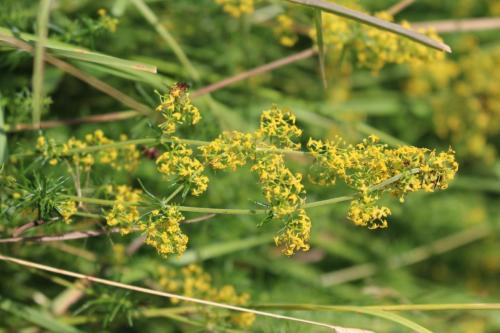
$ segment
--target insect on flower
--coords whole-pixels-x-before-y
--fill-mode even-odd
[[[188,83],[184,82],[179,82],[177,83],[176,84],[176,88],[183,91],[187,91],[190,87],[190,85]]]

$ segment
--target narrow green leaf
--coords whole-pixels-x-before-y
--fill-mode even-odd
[[[422,333],[431,333],[433,332],[415,322],[407,318],[397,314],[389,312],[377,310],[372,310],[364,309],[358,312],[360,312],[388,320],[411,329],[415,332]]]
[[[132,72],[143,72],[156,74],[157,70],[156,66],[151,65],[124,59],[93,51],[80,47],[50,39],[45,39],[45,48],[50,49],[53,54],[60,57],[94,63],[129,71]],[[23,32],[18,35],[24,40],[30,42],[38,42],[38,36]],[[0,26],[0,33],[5,35],[12,36],[12,32],[8,29]]]
[[[39,124],[41,117],[42,106],[44,95],[44,89],[43,85],[44,77],[44,51],[48,30],[48,23],[50,10],[51,0],[40,0],[39,10],[37,18],[37,34],[38,36],[34,53],[34,65],[32,82],[33,88],[33,124],[35,125]]]
[[[442,51],[451,52],[451,49],[448,45],[435,40],[409,29],[404,28],[400,25],[391,22],[385,21],[369,15],[323,0],[287,0],[290,2],[318,9],[366,24],[397,34],[415,41],[422,44]]]
[[[338,306],[307,304],[265,304],[263,305],[257,305],[253,307],[255,308],[288,310],[309,311],[321,311],[344,312],[359,313],[381,318],[411,329],[415,332],[422,333],[432,333],[432,331],[409,319],[400,315],[390,312],[359,306]]]
[[[321,76],[324,88],[327,89],[327,84],[325,66],[325,52],[323,39],[322,18],[322,13],[320,9],[315,9],[315,16],[314,14],[315,22],[317,39],[318,49],[318,54],[320,69]]]
[[[31,307],[21,305],[0,297],[0,310],[10,313],[11,315],[19,317],[51,332],[60,333],[79,333],[80,331],[74,327],[57,320],[48,313],[38,309]]]

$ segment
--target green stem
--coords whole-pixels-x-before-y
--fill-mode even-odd
[[[195,146],[202,146],[210,144],[209,141],[175,138],[177,139],[170,138],[144,138],[140,139],[134,139],[98,145],[87,146],[83,148],[76,148],[70,149],[64,153],[64,156],[80,153],[87,153],[110,149],[120,149],[130,145],[149,144],[156,144],[172,142],[176,141],[185,144]],[[271,148],[257,147],[256,151],[275,153],[302,155],[311,154],[306,151],[299,151],[287,149]],[[28,152],[11,155],[11,157],[26,157],[35,155],[35,150],[30,152]]]
[[[263,209],[235,209],[217,208],[203,207],[181,206],[176,207],[181,211],[200,213],[208,213],[230,215],[254,215],[267,213],[267,210]],[[308,203],[303,206],[304,209],[312,208],[334,204],[351,200],[355,198],[354,194],[353,196],[346,196],[336,197],[329,199],[312,202]],[[61,197],[79,202],[83,202],[105,206],[113,206],[116,202],[113,200],[109,200],[85,197],[67,195],[63,195]],[[377,185],[371,187],[369,191],[377,190],[396,182],[404,176],[404,173],[393,176]],[[141,202],[132,203],[124,201],[123,206],[142,206]],[[182,186],[167,198],[167,202],[181,190]],[[410,170],[410,173],[414,174],[420,171],[418,168]]]
[[[165,201],[165,205],[166,204],[172,200],[184,187],[184,185],[179,186]]]
[[[85,217],[99,219],[104,217],[98,214],[83,212],[76,212],[76,213],[72,215],[76,216]]]

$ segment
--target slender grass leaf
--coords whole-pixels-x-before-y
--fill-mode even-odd
[[[34,54],[34,61],[32,82],[33,88],[33,111],[32,116],[34,125],[39,124],[43,105],[44,91],[43,83],[44,79],[44,50],[48,32],[48,22],[50,12],[51,0],[41,0],[37,17],[37,35],[38,33]]]
[[[410,39],[427,46],[442,51],[451,52],[451,48],[446,44],[442,43],[410,29],[404,28],[400,25],[379,19],[361,12],[357,11],[323,0],[287,0],[290,2],[318,9],[337,15],[360,22],[360,23],[365,24],[397,34]]]
[[[327,89],[327,84],[325,66],[325,51],[323,39],[322,18],[322,11],[319,9],[315,9],[315,13],[314,18],[315,22],[316,32],[318,48],[318,54],[320,69],[321,76],[324,88]]]

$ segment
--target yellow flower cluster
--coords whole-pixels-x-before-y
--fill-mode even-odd
[[[114,196],[114,204],[111,210],[105,216],[107,224],[113,227],[119,227],[122,235],[130,233],[137,224],[140,217],[140,213],[138,207],[134,204],[138,204],[141,200],[142,196],[142,190],[134,189],[126,185],[113,186],[109,185],[106,190],[107,193]]]
[[[265,199],[271,207],[270,211],[272,219],[284,221],[284,225],[278,234],[274,239],[276,245],[283,247],[282,252],[286,255],[292,255],[299,250],[304,251],[310,250],[308,242],[310,237],[311,222],[305,211],[299,208],[305,203],[305,190],[302,184],[302,175],[299,173],[293,173],[287,168],[282,154],[262,154],[257,160],[252,168],[259,176],[260,181]]]
[[[273,144],[281,148],[300,149],[300,144],[293,141],[295,139],[301,136],[302,132],[295,124],[296,122],[296,117],[290,110],[286,109],[284,110],[275,105],[273,105],[270,109],[262,112],[260,120],[260,128],[257,134],[260,137],[265,137]]]
[[[434,50],[420,44],[386,31],[350,20],[333,15],[323,15],[323,34],[324,44],[328,47],[334,48],[335,54],[344,48],[348,51],[352,51],[356,56],[358,65],[371,69],[375,74],[388,63],[402,64],[403,63],[413,63],[430,62],[443,59],[444,55],[442,52]],[[432,29],[422,29],[418,32],[425,34],[429,37],[437,40],[441,40]],[[381,19],[392,22],[394,17],[385,12],[380,12],[374,15]],[[400,24],[406,28],[411,28],[410,24],[404,21]],[[316,32],[314,29],[310,34],[312,38],[316,38]]]
[[[50,165],[54,166],[58,164],[58,158],[59,152],[57,148],[57,146],[54,139],[50,139],[48,140],[43,136],[39,136],[37,139],[36,150],[42,153],[42,156],[48,161]]]
[[[297,43],[298,39],[297,33],[294,30],[294,21],[290,16],[285,14],[281,14],[276,17],[277,25],[273,29],[274,34],[278,36],[280,44],[287,47],[292,47]]]
[[[109,16],[106,9],[102,8],[101,7],[98,11],[99,19],[100,22],[108,31],[113,33],[117,31],[116,30],[119,20],[113,17]]]
[[[218,170],[233,170],[246,164],[249,159],[253,162],[252,170],[258,174],[264,197],[270,208],[270,219],[284,221],[284,226],[275,239],[276,246],[283,246],[283,253],[290,255],[299,250],[307,251],[310,247],[307,243],[310,237],[310,231],[311,223],[304,210],[299,209],[305,202],[305,194],[301,173],[294,173],[286,167],[284,155],[276,152],[269,153],[265,151],[279,149],[300,149],[300,144],[293,141],[303,133],[295,124],[297,118],[289,111],[273,106],[272,108],[263,112],[261,116],[259,130],[253,133],[228,132],[224,133],[207,145],[199,147],[207,164]]]
[[[167,176],[171,179],[188,187],[191,189],[191,195],[198,196],[207,191],[209,178],[203,174],[204,170],[204,166],[197,158],[193,156],[193,151],[184,144],[180,143],[177,138],[172,137],[172,142],[167,147],[169,150],[158,157],[156,161],[159,172]]]
[[[283,248],[282,253],[286,255],[290,256],[299,251],[307,251],[311,248],[308,242],[310,238],[311,228],[311,221],[304,209],[299,209],[290,215],[284,226],[274,238],[275,244]]]
[[[37,139],[36,149],[48,160],[49,164],[53,166],[57,165],[62,158],[69,158],[75,166],[86,172],[90,171],[93,165],[97,163],[109,165],[114,169],[119,171],[122,170],[131,171],[135,170],[139,162],[140,157],[140,153],[135,144],[128,145],[119,149],[115,148],[104,148],[94,152],[75,152],[71,150],[85,149],[90,146],[108,145],[115,142],[105,136],[102,130],[97,130],[93,133],[87,134],[84,140],[79,140],[72,137],[59,148],[53,139],[47,139],[43,136],[39,136]],[[129,140],[127,136],[123,134],[120,137],[120,141],[124,141]]]
[[[215,0],[215,3],[222,6],[224,11],[232,16],[237,18],[245,14],[250,14],[254,12],[254,0]]]
[[[248,304],[250,299],[250,295],[246,293],[238,294],[233,285],[225,285],[220,288],[214,287],[211,276],[203,270],[200,266],[191,264],[178,271],[161,266],[158,269],[158,283],[161,288],[169,292],[181,294],[185,296],[200,298],[222,303],[240,306],[244,306]],[[199,312],[206,319],[208,327],[212,327],[217,331],[216,327],[219,326],[225,327],[231,324],[240,328],[245,329],[251,327],[255,319],[255,315],[251,313],[232,313],[228,315],[219,311],[206,307],[202,307]],[[179,303],[179,299],[172,299],[173,304]]]
[[[386,217],[392,212],[386,207],[379,207],[375,204],[379,198],[379,194],[386,192],[398,197],[403,201],[406,194],[420,190],[431,192],[437,189],[446,189],[458,169],[458,164],[455,159],[453,150],[438,153],[429,149],[406,146],[391,148],[384,144],[379,144],[377,136],[371,136],[356,145],[348,145],[342,140],[338,138],[333,141],[309,140],[308,149],[315,160],[312,167],[312,175],[311,180],[321,185],[334,185],[337,176],[341,178],[349,185],[358,191],[359,197],[352,201],[348,216],[355,224],[374,228],[387,226]],[[397,180],[381,188],[374,187],[393,177],[398,177]]]
[[[85,142],[72,137],[65,143],[63,145],[61,152],[61,156],[71,157],[72,162],[78,167],[82,169],[83,171],[88,172],[95,163],[95,159],[92,153],[79,152],[75,153],[70,152],[73,149],[82,149],[87,147],[87,144]]]
[[[188,88],[185,83],[178,83],[169,88],[169,93],[163,96],[160,96],[161,104],[156,109],[156,111],[161,113],[165,120],[164,122],[159,125],[165,135],[169,136],[176,132],[177,125],[186,124],[196,125],[200,121],[201,117],[198,108],[193,105],[189,96]]]
[[[182,231],[180,227],[180,222],[185,219],[176,206],[170,206],[160,210],[154,210],[150,212],[147,221],[139,223],[139,229],[145,232],[147,244],[157,249],[158,253],[165,257],[174,254],[182,255],[185,251],[188,243],[188,238]]]
[[[271,210],[274,218],[281,219],[293,214],[303,204],[305,192],[304,187],[301,182],[303,176],[299,173],[292,173],[286,166],[283,154],[262,154],[251,168],[257,173],[263,189],[263,193],[266,200],[271,206]]]
[[[120,149],[114,148],[107,148],[99,150],[96,154],[97,161],[102,164],[109,165],[114,169],[119,171],[123,169],[130,172],[136,169],[140,158],[140,153],[135,144],[131,144],[124,147],[120,147]],[[102,130],[96,130],[94,133],[85,135],[85,139],[86,143],[93,146],[106,145],[116,142],[105,136]],[[120,137],[120,141],[124,141],[128,140],[127,135],[123,134]]]
[[[212,141],[207,145],[199,147],[205,161],[207,161],[213,169],[220,170],[230,170],[234,171],[239,167],[244,166],[249,158],[255,154],[256,148],[256,136],[252,133],[243,133],[236,131],[232,131],[230,132],[224,132],[217,138]]]
[[[76,212],[77,214],[77,205],[75,201],[71,200],[64,200],[56,205],[56,209],[62,217],[65,223],[71,223],[71,218]]]
[[[390,209],[387,207],[375,205],[374,203],[379,197],[366,195],[360,199],[356,199],[351,201],[350,206],[348,213],[348,217],[355,225],[362,226],[366,226],[370,229],[385,228],[388,226],[387,219],[386,219],[391,213]]]
[[[426,98],[432,106],[436,133],[443,138],[450,138],[457,147],[457,152],[463,156],[468,156],[474,158],[481,158],[483,163],[491,165],[495,160],[496,150],[494,142],[500,131],[500,47],[496,47],[486,50],[482,50],[472,41],[465,41],[467,45],[463,47],[469,52],[457,61],[446,60],[423,66],[412,66],[412,75],[407,87],[408,94],[414,97]]]

